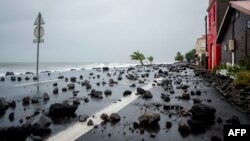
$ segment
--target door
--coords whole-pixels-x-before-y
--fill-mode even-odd
[[[246,56],[249,57],[250,57],[250,29],[247,29],[246,32],[246,42],[245,40],[246,44]]]

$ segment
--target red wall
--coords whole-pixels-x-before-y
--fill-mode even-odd
[[[218,4],[217,1],[216,1],[208,12],[208,26],[209,30],[208,35],[209,33],[208,40],[208,69],[212,69],[216,66],[220,64],[221,52],[221,46],[218,44],[216,44],[218,30],[217,32],[217,8]]]

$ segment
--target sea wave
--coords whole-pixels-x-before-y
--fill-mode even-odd
[[[100,68],[107,67],[112,68],[129,67],[137,65],[138,64],[132,63],[92,63],[88,64],[74,63],[57,63],[59,64],[53,63],[49,63],[47,64],[42,64],[39,68],[39,72],[48,71],[54,72],[58,72],[69,71],[73,69],[75,70],[79,70],[83,69],[88,70],[95,68]],[[6,72],[14,72],[16,75],[23,74],[26,72],[33,72],[34,74],[36,68],[35,64],[26,64],[21,66],[20,64],[7,64],[5,63],[4,65],[0,65],[0,76],[5,76]]]
[[[113,68],[132,67],[138,65],[138,63],[41,63],[39,67],[39,72],[48,71],[54,72],[58,72],[69,71],[73,69],[75,70],[79,70],[83,69],[88,70],[95,68],[101,68],[106,67]],[[35,73],[36,69],[36,65],[33,63],[7,63],[1,64],[0,62],[0,76],[5,76],[5,73],[8,72],[14,72],[16,75],[23,74],[26,72],[31,72]],[[154,64],[168,64],[172,62],[170,62],[157,62]]]

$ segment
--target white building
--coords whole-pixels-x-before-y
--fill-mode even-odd
[[[196,44],[196,54],[198,59],[197,59],[196,63],[197,65],[201,65],[202,58],[203,57],[201,56],[206,54],[206,37],[204,34],[203,36],[197,39]]]

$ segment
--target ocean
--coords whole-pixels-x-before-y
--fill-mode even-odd
[[[58,71],[68,71],[72,69],[80,70],[81,69],[87,69],[85,70],[96,68],[101,67],[101,68],[106,66],[107,67],[113,68],[114,67],[126,67],[138,65],[138,63],[96,63],[76,62],[52,62],[46,63],[42,62],[40,63],[39,64],[39,72],[46,71],[53,71],[51,72]],[[31,63],[20,62],[16,63],[0,63],[0,76],[4,76],[6,72],[14,72],[16,75],[21,74],[27,72],[31,72],[35,73],[36,71],[36,63]]]
[[[85,69],[87,70],[95,68],[110,67],[110,68],[117,67],[117,68],[122,67],[127,67],[139,65],[139,63],[137,62],[132,62],[114,63],[98,63],[94,62],[89,63],[85,62],[50,62],[48,63],[42,62],[40,63],[39,64],[39,72],[45,71],[49,71],[53,72],[58,71],[69,71],[72,69],[80,70],[81,69]],[[16,75],[21,74],[27,72],[31,72],[35,73],[36,71],[36,63],[24,62],[20,62],[16,63],[13,62],[9,63],[0,63],[0,76],[5,76],[6,72],[14,72]],[[165,64],[174,63],[172,62],[159,62],[157,63],[154,64]]]

